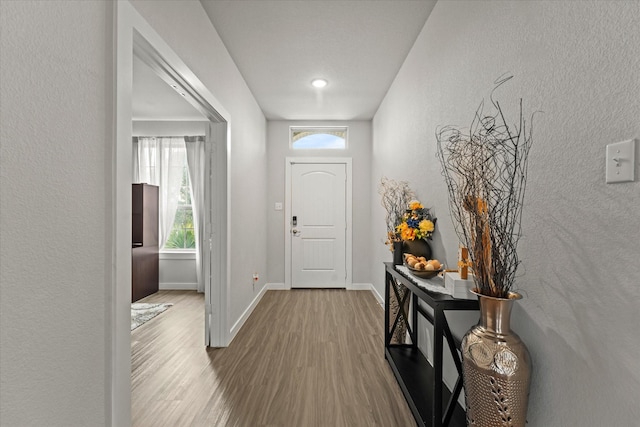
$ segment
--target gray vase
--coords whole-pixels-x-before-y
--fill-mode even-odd
[[[415,239],[417,240],[409,241],[411,240],[404,241],[403,248],[403,252],[412,254],[418,257],[424,257],[428,260],[431,259],[431,248],[426,239]]]
[[[531,362],[528,349],[517,334],[510,329],[510,318],[512,307],[515,301],[521,298],[520,294],[511,293],[510,299],[488,297],[477,293],[480,305],[480,322],[469,330],[463,338],[461,347],[464,388],[467,410],[467,426],[523,427],[526,423],[531,372]]]

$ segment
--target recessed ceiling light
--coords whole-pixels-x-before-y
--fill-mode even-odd
[[[318,88],[322,88],[326,86],[327,86],[328,82],[327,80],[318,78],[319,79],[316,79],[312,80],[311,84],[315,87]]]

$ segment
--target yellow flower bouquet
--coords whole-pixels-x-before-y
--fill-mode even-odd
[[[418,200],[411,200],[409,203],[408,208],[402,217],[400,223],[396,227],[396,231],[397,233],[403,241],[412,241],[418,239],[430,239],[434,232],[437,219],[432,216],[429,210],[422,205]]]

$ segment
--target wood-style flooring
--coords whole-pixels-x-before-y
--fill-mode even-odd
[[[141,302],[173,302],[174,306],[132,332],[132,426],[236,426],[240,427],[267,426],[323,427],[356,426],[406,427],[416,424],[385,359],[383,341],[384,313],[370,292],[337,290],[293,290],[267,292],[228,348],[208,349],[204,346],[203,296],[192,291],[163,291],[146,298]]]

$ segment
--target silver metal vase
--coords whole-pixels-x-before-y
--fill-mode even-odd
[[[479,323],[468,331],[463,338],[461,347],[464,388],[467,411],[467,425],[483,427],[525,427],[531,374],[531,363],[529,351],[518,335],[510,329],[510,318],[513,305],[522,296],[512,292],[509,299],[488,297],[477,293],[481,312]]]

